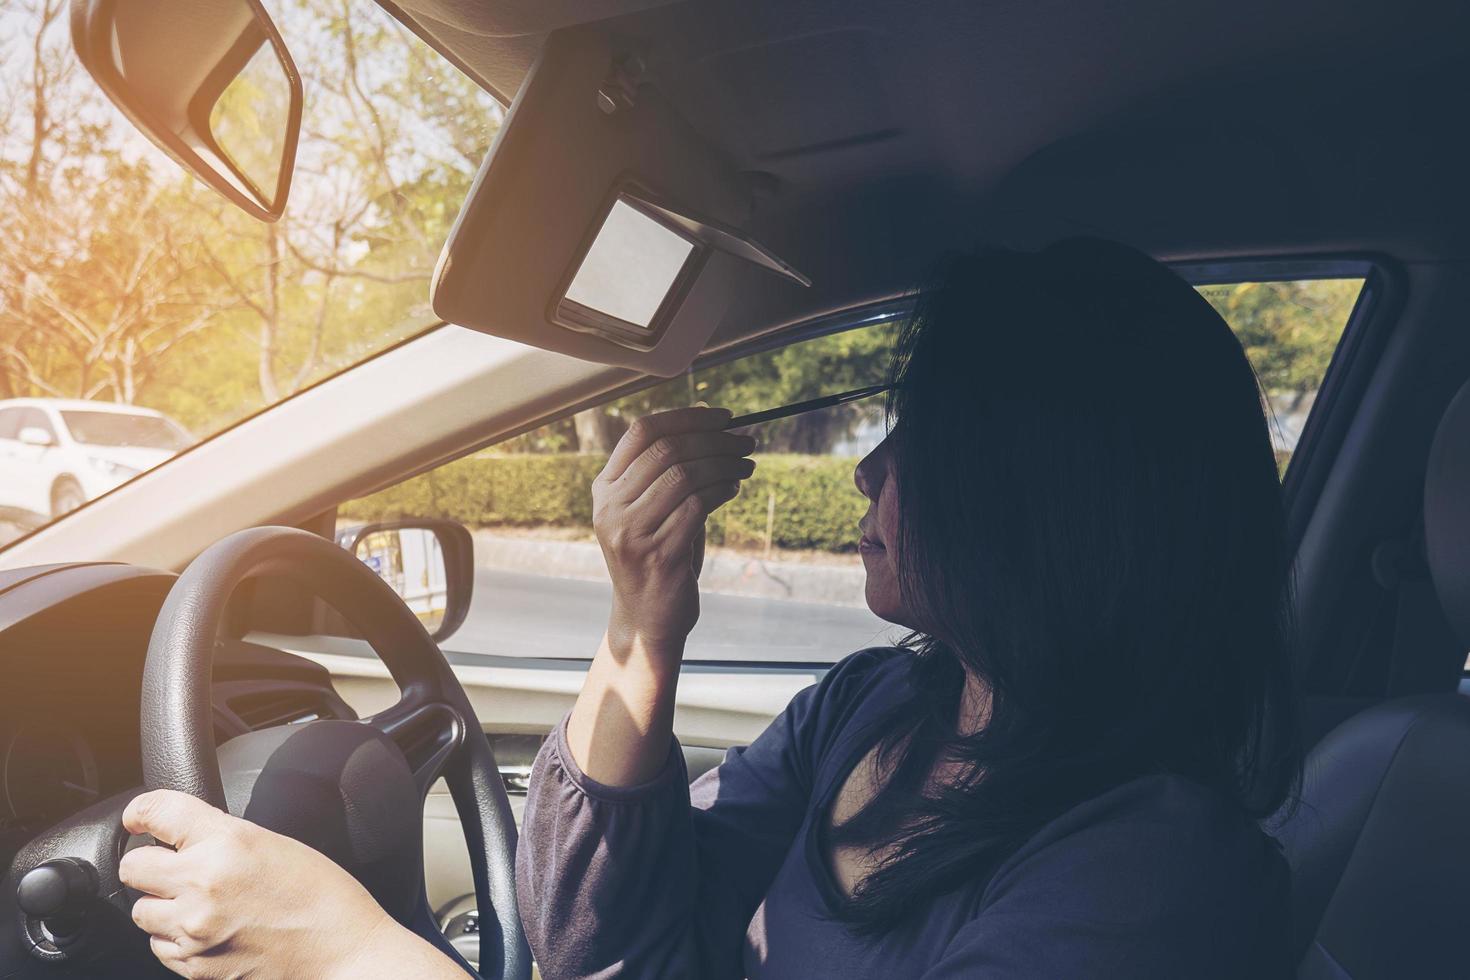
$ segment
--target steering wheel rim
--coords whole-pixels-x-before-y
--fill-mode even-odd
[[[416,811],[421,828],[424,795],[440,775],[448,782],[469,846],[480,916],[480,976],[501,980],[529,980],[532,961],[516,908],[514,884],[515,827],[509,801],[487,738],[465,736],[482,731],[465,691],[423,625],[386,583],[345,549],[309,532],[287,527],[258,527],[234,533],[201,552],[174,584],[159,613],[148,649],[142,686],[141,743],[145,787],[179,790],[249,818],[257,778],[264,775],[260,760],[314,729],[331,737],[370,738],[341,725],[364,725],[372,729],[372,749],[389,744],[398,749],[420,795]],[[226,603],[241,582],[262,575],[288,575],[334,607],[377,651],[401,691],[398,703],[361,722],[315,722],[241,735],[227,744],[233,756],[251,759],[233,772],[215,749],[211,680],[214,645]],[[424,893],[421,846],[417,849],[418,893],[410,911],[390,909],[401,922],[469,969],[440,932]]]

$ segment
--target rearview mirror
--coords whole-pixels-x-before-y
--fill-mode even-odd
[[[389,585],[420,620],[435,641],[447,637],[457,629],[467,614],[473,588],[473,542],[468,530],[454,522],[426,519],[374,524],[344,529],[338,533],[338,543],[349,550]]]
[[[135,126],[178,163],[254,217],[275,222],[284,211],[292,177],[302,109],[302,89],[299,76],[282,39],[258,0],[149,0],[145,3],[116,0],[72,0],[71,21],[73,44],[84,67]]]

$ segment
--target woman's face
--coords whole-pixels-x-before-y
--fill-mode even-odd
[[[898,575],[898,557],[894,551],[899,545],[899,522],[898,487],[894,472],[890,435],[857,465],[854,476],[857,487],[869,501],[869,507],[859,526],[862,535],[859,546],[866,573],[865,596],[867,604],[874,613],[887,621],[916,629],[901,600]]]

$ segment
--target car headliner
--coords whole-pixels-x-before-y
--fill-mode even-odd
[[[987,243],[1027,245],[1078,232],[1116,237],[1169,259],[1249,254],[1379,252],[1409,261],[1470,253],[1470,131],[1465,124],[1470,78],[1470,4],[1358,0],[1236,0],[1229,2],[1027,0],[898,2],[875,0],[755,0],[657,5],[644,0],[403,0],[398,13],[505,99],[517,89],[548,30],[594,20],[646,58],[648,74],[701,133],[754,177],[758,203],[751,232],[817,281],[809,292],[756,275],[712,343],[910,289],[945,249]]]

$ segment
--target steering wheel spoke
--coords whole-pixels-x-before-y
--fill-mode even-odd
[[[386,735],[402,752],[422,795],[426,795],[433,784],[443,773],[450,760],[464,742],[466,727],[459,713],[450,706],[440,702],[418,704],[403,701],[364,720]]]

